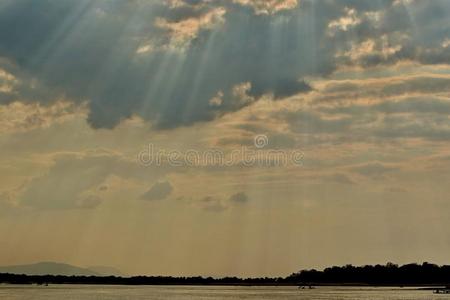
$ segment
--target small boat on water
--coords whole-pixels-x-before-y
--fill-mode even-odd
[[[36,284],[36,285],[41,286],[46,286],[50,285],[47,283],[39,282],[37,283]]]
[[[301,285],[297,288],[300,289],[315,289],[315,287],[310,285],[307,287],[308,286],[304,286]]]
[[[433,291],[434,294],[450,294],[450,286],[448,286],[444,288],[438,288]]]

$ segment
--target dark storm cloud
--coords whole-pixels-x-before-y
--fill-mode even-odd
[[[237,110],[249,104],[232,93],[238,84],[250,83],[247,95],[257,97],[268,92],[280,98],[312,90],[303,77],[330,74],[341,63],[369,65],[407,60],[414,60],[424,63],[448,63],[450,48],[443,45],[450,29],[448,18],[450,4],[446,1],[415,2],[406,6],[393,1],[299,1],[299,6],[278,11],[268,8],[269,14],[257,14],[254,9],[237,1],[171,1],[63,0],[59,1],[5,0],[0,5],[0,45],[1,67],[19,78],[12,92],[0,95],[0,102],[5,103],[18,100],[48,103],[62,96],[77,102],[87,102],[90,110],[89,121],[94,128],[112,128],[122,120],[135,114],[153,122],[160,128],[169,128],[210,120],[227,112]],[[368,39],[379,39],[384,34],[389,44],[378,43],[373,53],[361,54],[357,59],[339,58],[337,53],[345,53]],[[354,19],[348,27],[339,25],[350,14]],[[398,50],[384,55],[387,46],[396,46]],[[218,95],[222,97],[212,105],[210,100]],[[330,23],[335,25],[330,35]]]

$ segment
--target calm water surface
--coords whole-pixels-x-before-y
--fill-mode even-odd
[[[0,299],[5,300],[31,299],[44,300],[72,300],[85,299],[89,300],[144,299],[178,299],[182,300],[237,299],[340,299],[350,300],[361,299],[373,300],[396,299],[426,300],[435,299],[450,299],[450,295],[436,295],[429,291],[395,288],[342,288],[325,287],[312,290],[300,290],[295,287],[172,287],[151,286],[139,287],[115,286],[91,286],[57,285],[45,287],[33,286],[20,286],[0,285]]]

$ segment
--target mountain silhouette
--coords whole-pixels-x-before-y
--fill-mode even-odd
[[[53,275],[76,276],[99,276],[116,275],[123,274],[118,270],[113,268],[100,266],[89,268],[83,268],[67,264],[62,263],[50,262],[41,262],[33,264],[21,265],[6,266],[0,267],[0,273],[20,274],[29,275]]]
[[[87,268],[89,270],[97,273],[102,275],[109,276],[113,276],[124,277],[128,274],[126,274],[119,270],[115,268],[106,266],[91,266]]]

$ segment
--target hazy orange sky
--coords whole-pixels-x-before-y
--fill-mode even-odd
[[[339,0],[163,0],[159,1],[83,0],[3,0],[0,4],[0,265],[24,264],[42,261],[57,261],[82,266],[102,265],[115,267],[128,274],[193,275],[283,276],[304,268],[343,264],[404,263],[413,261],[450,262],[450,146],[450,1],[387,0],[371,1]],[[210,151],[231,158],[236,151],[252,151],[266,157],[275,151],[288,156],[301,153],[301,163],[273,164],[247,163],[238,155],[227,165],[207,161],[187,163],[190,154]],[[150,147],[163,153],[161,163],[144,163],[141,157]],[[178,161],[174,164],[169,154],[176,152]]]

